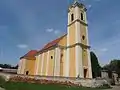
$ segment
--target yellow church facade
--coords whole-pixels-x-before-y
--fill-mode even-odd
[[[88,78],[92,78],[91,62],[90,57],[90,49],[88,35],[88,30],[87,17],[86,12],[87,10],[84,5],[76,1],[73,1],[75,2],[71,5],[70,6],[68,10],[68,21],[67,30],[67,34],[62,36],[57,39],[52,41],[45,45],[45,46],[42,50],[35,52],[30,56],[23,56],[20,61],[18,70],[18,74],[36,75],[45,76],[52,76],[69,77],[73,77]],[[32,58],[27,58],[30,57]]]

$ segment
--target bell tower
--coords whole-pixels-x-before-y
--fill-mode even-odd
[[[84,5],[77,0],[74,0],[73,4],[69,6],[68,11],[68,27],[67,34],[68,32],[67,39],[67,60],[66,58],[67,63],[66,67],[67,73],[66,71],[66,76],[73,77],[88,78],[92,78],[91,62],[90,57],[90,52],[89,48],[90,49],[88,37],[88,27],[86,13],[87,9],[86,9],[85,5]]]

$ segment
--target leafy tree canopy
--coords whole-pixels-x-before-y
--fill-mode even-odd
[[[119,76],[120,78],[120,60],[116,59],[112,60],[111,61],[108,65],[106,65],[102,68],[110,71],[110,72],[115,71],[116,71],[116,72]]]
[[[0,67],[3,68],[16,69],[18,68],[18,65],[14,66],[13,66],[9,64],[0,64]]]
[[[94,77],[99,77],[101,74],[101,66],[99,64],[98,59],[94,52],[90,52],[91,60],[92,69],[93,77],[96,78]]]

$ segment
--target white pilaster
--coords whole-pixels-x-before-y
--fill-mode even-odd
[[[91,62],[90,55],[90,51],[91,50],[87,49],[88,57],[88,66],[89,78],[92,78],[92,71]]]
[[[34,71],[34,75],[37,75],[38,69],[37,63],[38,61],[38,56],[35,56],[36,58]]]
[[[22,73],[20,74],[25,74],[26,63],[26,59],[22,59]]]
[[[84,76],[83,71],[83,67],[82,54],[82,50],[80,46],[77,46],[75,47],[76,51],[76,78],[79,74],[80,79],[81,78],[85,77]]]
[[[83,68],[82,55],[82,49],[80,45],[76,45],[75,48],[76,54],[75,52],[76,58],[76,78],[78,75],[81,79],[82,78],[84,77],[83,72]],[[76,38],[76,43],[81,43],[81,39],[80,36],[81,38],[80,34],[81,36],[80,31],[80,22],[75,22],[75,28],[76,28],[75,32],[76,36],[75,34]],[[75,19],[79,19],[80,17],[80,12],[79,7],[75,7],[75,11],[76,17]]]
[[[64,63],[63,68],[63,75],[65,78],[66,72],[66,59],[67,55],[66,50],[65,48],[63,52],[65,53],[63,54],[64,56],[63,55],[64,59],[63,65]]]
[[[49,57],[50,59],[49,52],[51,51],[48,51],[47,54],[47,61],[46,72],[46,77],[48,75],[49,63]]]
[[[55,69],[54,76],[59,76],[60,74],[60,56],[61,52],[60,54],[60,48],[56,48],[55,51],[55,67],[54,71]]]
[[[86,26],[86,32],[87,44],[89,47],[89,41],[88,30],[88,26]]]
[[[43,52],[42,57],[41,67],[41,71],[40,75],[43,75],[43,70],[44,58],[44,54]]]
[[[79,19],[80,17],[80,11],[79,7],[75,7],[75,19]]]
[[[22,60],[19,61],[18,71],[17,69],[17,74],[21,74],[21,71],[22,67],[21,69],[22,65]]]
[[[58,53],[57,66],[57,75],[55,76],[60,76],[60,62],[61,56],[61,52],[60,48],[58,48],[58,52],[56,53]]]
[[[56,68],[57,56],[58,56],[57,51],[58,48],[55,49],[55,50],[54,63],[54,76],[56,76]]]
[[[39,71],[37,70],[39,70],[40,62],[40,55],[38,55],[37,57],[36,55],[36,59],[35,68],[35,75],[39,75]]]
[[[65,77],[69,77],[69,63],[70,59],[69,56],[70,52],[69,48],[67,48],[66,53],[66,70],[65,68],[66,74],[65,72]],[[67,36],[67,47],[69,47],[70,43],[69,44],[70,34],[69,27],[68,25]],[[68,15],[69,17],[69,14]],[[69,18],[68,17],[68,19],[69,19]],[[68,21],[68,23],[69,23],[69,22]]]

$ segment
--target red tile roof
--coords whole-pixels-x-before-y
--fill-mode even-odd
[[[50,42],[43,47],[45,48],[43,48],[39,51],[37,52],[39,53],[43,52],[43,51],[48,49],[49,48],[57,45],[61,39],[67,35],[67,34],[64,35]]]
[[[34,59],[35,60],[36,59],[35,56],[37,54],[37,50],[32,50],[30,51],[22,57],[20,59],[24,58],[27,59]]]

